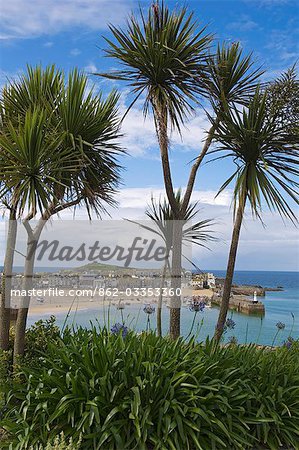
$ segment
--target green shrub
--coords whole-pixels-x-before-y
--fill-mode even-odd
[[[20,359],[20,366],[24,365],[29,366],[41,364],[43,355],[47,352],[48,344],[58,344],[60,337],[60,331],[56,324],[56,320],[55,316],[52,316],[48,319],[44,320],[40,320],[26,330],[25,347],[25,356]],[[14,327],[10,327],[9,344],[9,351],[4,351],[0,350],[0,422],[6,408],[5,393],[11,388],[12,378],[13,351],[14,339]],[[0,425],[0,444],[3,440],[3,434]]]
[[[7,351],[0,350],[0,413],[5,406],[5,392],[9,388],[10,382],[11,371],[12,361],[12,354],[11,350]],[[1,413],[0,415],[0,420],[1,418]]]
[[[25,356],[20,359],[20,364],[31,365],[37,363],[42,356],[47,353],[48,344],[58,343],[60,340],[60,329],[56,325],[56,320],[55,316],[52,316],[45,320],[40,320],[26,330],[25,341]],[[1,385],[1,380],[5,380],[12,371],[12,358],[14,342],[14,327],[11,326],[9,340],[9,349],[6,353],[0,350],[0,387]]]
[[[60,338],[60,330],[58,326],[56,326],[56,320],[55,316],[51,316],[51,317],[45,320],[39,320],[29,328],[26,330],[25,343],[25,363],[30,364],[40,357],[47,353],[49,341],[50,342],[55,345],[59,342]]]
[[[139,336],[129,333],[124,339],[121,335],[115,336],[104,330],[99,331],[80,328],[74,332],[67,331],[59,345],[49,345],[42,364],[22,369],[24,383],[16,383],[7,399],[9,411],[2,425],[16,438],[13,444],[14,450],[26,448],[31,445],[44,444],[63,431],[66,437],[72,437],[76,442],[82,434],[82,449],[118,450],[123,449],[187,450],[244,449],[264,445],[276,450],[282,445],[296,448],[299,435],[299,369],[298,344],[294,343],[290,349],[280,348],[270,351],[249,346],[239,346],[215,347],[209,342],[202,346],[193,342],[186,343],[181,340],[173,342],[146,332]]]

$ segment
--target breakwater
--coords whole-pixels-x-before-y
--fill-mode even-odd
[[[229,309],[242,313],[252,315],[265,315],[265,307],[263,303],[259,301],[255,302],[247,297],[240,295],[235,295],[230,298],[229,303]],[[222,300],[221,296],[214,295],[211,300],[212,305],[220,306]]]

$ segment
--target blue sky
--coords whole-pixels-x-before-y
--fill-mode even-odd
[[[110,36],[107,23],[123,25],[127,14],[139,4],[145,9],[151,2],[127,0],[30,0],[10,0],[1,4],[0,31],[1,46],[0,59],[0,85],[4,84],[7,78],[13,78],[23,71],[27,64],[48,64],[53,63],[67,71],[76,65],[88,73],[107,70],[115,66],[115,62],[103,57],[104,36]],[[194,11],[199,21],[215,34],[216,41],[240,41],[245,53],[253,51],[256,60],[266,71],[266,78],[271,79],[295,62],[298,55],[298,2],[285,0],[238,0],[230,1],[196,0],[185,3]],[[163,180],[152,120],[143,121],[140,104],[136,104],[124,123],[125,136],[122,143],[127,149],[129,155],[122,160],[124,167],[122,189],[119,196],[120,208],[112,213],[113,217],[141,217],[147,201],[152,193],[159,195],[163,190]],[[296,230],[289,224],[283,224],[278,217],[265,211],[266,230],[248,215],[243,229],[237,268],[253,270],[298,270],[298,242]],[[214,200],[215,193],[227,176],[232,172],[233,166],[229,161],[202,166],[196,183],[194,199],[199,200],[203,209],[202,214],[207,217],[215,217],[219,222],[219,234],[222,242],[213,247],[212,251],[198,256],[198,262],[204,267],[225,268],[231,226],[230,195],[229,189],[218,201]],[[183,141],[176,133],[172,137],[171,159],[175,186],[185,186],[190,162],[197,154],[208,123],[203,111],[198,109],[183,132]],[[122,91],[121,110],[124,111],[130,99],[125,85],[112,83],[90,75],[90,84],[95,83],[95,89],[106,93],[113,87]],[[168,6],[172,7],[183,2],[167,1]]]

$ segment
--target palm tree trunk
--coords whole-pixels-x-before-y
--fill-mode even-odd
[[[157,334],[158,336],[162,336],[162,314],[163,294],[163,289],[165,286],[165,281],[167,268],[168,260],[165,260],[164,267],[163,265],[163,270],[161,280],[159,296],[158,300],[157,313]]]
[[[14,253],[16,242],[17,231],[16,212],[15,208],[10,209],[10,215],[8,225],[8,229],[6,249],[2,282],[1,304],[0,307],[0,350],[8,350],[9,342],[10,316],[11,296],[12,276]]]
[[[243,202],[238,208],[234,224],[228,261],[227,268],[226,276],[224,284],[223,293],[219,314],[215,332],[214,337],[215,341],[219,342],[223,333],[225,323],[229,306],[229,302],[234,272],[237,252],[239,241],[241,227],[244,214],[245,202]]]
[[[14,354],[14,367],[16,367],[20,356],[24,355],[25,343],[25,337],[28,313],[29,309],[31,296],[30,293],[33,287],[33,274],[36,252],[36,246],[43,228],[45,226],[46,220],[41,219],[33,232],[28,222],[23,223],[28,233],[27,242],[27,250],[24,271],[24,276],[23,289],[27,294],[22,298],[19,310],[18,311],[17,319],[15,327]]]
[[[14,368],[18,363],[18,358],[24,354],[25,344],[25,337],[27,320],[30,302],[30,296],[27,291],[32,290],[33,284],[33,274],[36,252],[36,247],[43,229],[45,225],[51,216],[70,207],[74,206],[80,203],[82,197],[79,197],[74,200],[60,205],[51,204],[47,210],[43,214],[36,227],[33,231],[29,223],[29,218],[23,222],[28,234],[27,243],[27,251],[24,272],[24,286],[23,288],[27,293],[27,294],[22,300],[21,306],[18,312],[15,330],[14,353]]]
[[[169,141],[168,137],[167,116],[167,109],[163,108],[158,105],[154,105],[155,126],[160,149],[161,158],[165,189],[169,203],[174,214],[178,214],[177,207],[177,202],[176,204],[174,189],[172,181],[171,171],[169,159]]]
[[[175,197],[174,189],[172,181],[171,171],[169,159],[169,146],[167,122],[167,109],[162,107],[158,104],[153,104],[156,130],[159,143],[165,188],[167,196],[174,218],[175,223],[179,221],[180,213]],[[179,235],[175,235],[175,229],[179,227],[174,226],[174,240],[172,262],[172,272],[171,276],[173,289],[176,295],[177,287],[181,287],[181,238]],[[175,340],[180,334],[180,314],[181,300],[180,296],[175,295],[171,297],[170,304],[170,337]]]
[[[29,292],[33,287],[33,272],[35,255],[31,255],[31,246],[32,238],[28,236],[27,243],[27,252],[24,270],[24,280],[23,285],[21,289],[26,291],[26,296],[22,297],[20,306],[18,312],[15,328],[14,353],[14,366],[16,366],[18,362],[18,358],[24,354],[25,342],[25,335],[29,306],[31,297]],[[30,257],[28,258],[29,253]]]
[[[173,241],[172,264],[171,276],[172,284],[173,294],[170,298],[170,327],[169,331],[171,339],[175,340],[180,336],[181,300],[181,296],[179,292],[181,288],[181,281],[182,259],[182,234],[183,222],[179,220],[174,220],[173,231]]]
[[[191,197],[197,173],[199,168],[211,145],[216,130],[218,126],[220,121],[219,117],[217,117],[214,124],[212,125],[207,134],[207,137],[205,141],[202,149],[200,153],[196,159],[191,169],[185,193],[181,210],[183,214],[187,209],[190,202]]]

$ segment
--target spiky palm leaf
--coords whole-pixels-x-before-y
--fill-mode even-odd
[[[83,201],[89,212],[93,211],[99,214],[105,210],[105,204],[114,204],[113,195],[116,191],[119,182],[120,166],[117,161],[117,156],[123,151],[115,140],[120,137],[119,129],[118,104],[119,95],[113,90],[105,100],[100,96],[95,96],[93,90],[88,90],[87,77],[75,70],[70,73],[67,85],[63,88],[61,100],[57,109],[57,114],[61,121],[61,129],[67,133],[67,144],[72,146],[75,150],[81,153],[83,161],[81,166],[69,183],[69,196],[77,195],[82,197]]]
[[[37,107],[48,110],[49,115],[53,112],[53,108],[59,103],[59,98],[61,94],[63,86],[64,78],[62,71],[58,70],[53,64],[44,69],[40,66],[32,67],[27,65],[27,72],[19,76],[17,80],[10,80],[8,84],[3,87],[1,94],[1,118],[2,126],[5,126],[6,119],[17,126],[21,118],[24,119],[28,110],[36,109]]]
[[[299,175],[298,164],[299,147],[298,142],[294,142],[294,135],[290,136],[289,131],[278,122],[276,114],[268,116],[267,106],[267,94],[262,94],[258,88],[247,108],[240,112],[235,108],[225,114],[216,134],[216,138],[219,144],[217,151],[228,151],[219,158],[231,157],[237,166],[236,170],[220,188],[219,194],[235,179],[234,196],[234,205],[243,204],[248,200],[251,206],[254,215],[260,216],[264,200],[270,210],[277,210],[281,216],[287,217],[296,222],[296,216],[292,207],[284,196],[285,194],[298,205],[298,182],[295,178]]]
[[[11,121],[7,122],[4,132],[0,133],[0,176],[2,180],[2,185],[0,191],[0,198],[10,195],[16,198],[20,215],[28,206],[35,216],[37,210],[44,211],[51,201],[59,201],[55,196],[55,186],[59,185],[63,190],[67,186],[63,183],[69,179],[69,173],[78,170],[79,158],[70,148],[63,148],[64,135],[51,127],[47,120],[47,115],[45,111],[38,108],[34,110],[28,110],[25,115],[24,122],[20,122],[17,128]]]
[[[140,9],[141,24],[133,14],[128,21],[126,30],[119,29],[114,26],[109,26],[116,42],[106,39],[109,47],[106,51],[107,56],[114,58],[122,65],[123,69],[103,74],[99,74],[111,79],[124,80],[130,84],[135,100],[144,93],[146,97],[144,105],[144,113],[147,114],[150,107],[166,111],[171,124],[179,129],[181,124],[192,109],[192,103],[195,99],[196,95],[202,91],[207,74],[206,59],[212,38],[210,34],[205,34],[205,28],[198,30],[198,26],[192,15],[188,13],[186,7],[170,12],[163,2],[159,6],[158,2],[149,9],[147,18]]]
[[[234,223],[221,304],[214,337],[218,343],[223,333],[228,310],[237,252],[246,203],[248,200],[254,215],[260,218],[264,201],[269,209],[278,211],[281,216],[286,217],[295,223],[297,219],[292,207],[288,200],[292,200],[298,204],[298,189],[299,185],[295,178],[299,175],[298,166],[298,142],[289,133],[289,128],[282,127],[278,118],[280,114],[270,114],[267,105],[267,93],[262,94],[258,87],[247,108],[240,112],[236,107],[226,111],[223,115],[222,120],[216,132],[216,138],[220,146],[216,151],[223,150],[228,152],[219,158],[232,157],[237,167],[235,171],[221,187],[219,193],[223,191],[231,182],[235,181],[233,201],[235,214]]]
[[[259,83],[259,79],[263,72],[260,68],[255,68],[253,59],[251,54],[243,56],[241,47],[239,43],[234,43],[229,45],[225,44],[217,46],[217,50],[215,55],[211,55],[208,59],[209,77],[207,83],[207,95],[211,100],[217,110],[220,106],[224,107],[228,104],[236,103],[241,104],[247,104],[251,96]]]
[[[63,73],[51,66],[44,70],[40,67],[28,68],[28,72],[18,80],[4,88],[1,100],[1,134],[5,133],[13,127],[17,128],[25,126],[27,112],[40,108],[45,119],[45,130],[49,135],[53,132],[61,136],[61,141],[54,155],[50,152],[53,169],[57,183],[52,183],[51,187],[53,203],[69,202],[77,198],[79,203],[85,203],[89,212],[92,210],[99,214],[103,211],[105,203],[111,204],[113,200],[113,195],[118,184],[120,167],[115,159],[121,151],[115,140],[119,135],[119,123],[117,107],[118,96],[114,91],[105,100],[88,90],[86,76],[75,70],[71,72],[67,84]],[[68,164],[64,156],[67,150],[71,159]],[[59,162],[60,174],[59,179],[55,160]],[[38,204],[44,211],[45,201]],[[48,157],[48,175],[50,178],[50,166]],[[77,162],[75,167],[72,162],[75,157]],[[34,161],[28,157],[27,164]],[[68,170],[68,165],[72,165],[72,171]],[[24,201],[21,208],[20,213],[24,208]],[[18,171],[20,177],[22,172]]]
[[[151,220],[155,226],[147,225],[131,220],[126,219],[135,224],[139,225],[143,228],[159,236],[164,241],[166,248],[166,254],[169,255],[173,245],[173,225],[175,218],[172,210],[166,198],[159,200],[157,203],[152,196],[149,206],[146,208],[145,215]],[[182,241],[193,243],[199,246],[207,248],[207,243],[216,240],[210,227],[215,223],[212,219],[205,219],[192,224],[199,212],[198,207],[198,203],[196,202],[189,205],[182,221],[183,231]],[[182,193],[179,189],[175,194],[175,198],[179,208],[183,201]]]

